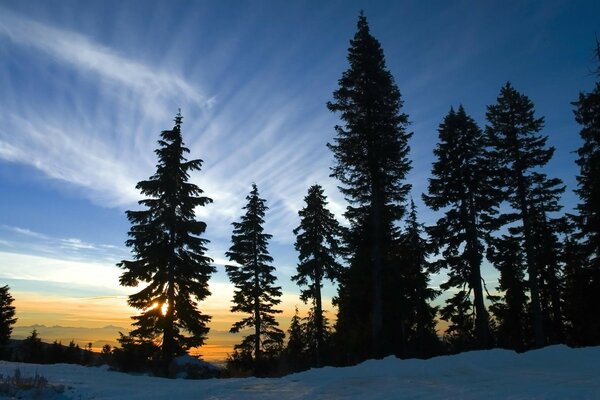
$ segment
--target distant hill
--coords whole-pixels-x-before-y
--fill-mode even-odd
[[[113,347],[118,345],[117,339],[119,336],[119,332],[127,333],[130,328],[119,327],[111,325],[98,328],[76,327],[52,326],[40,325],[39,324],[27,326],[16,326],[13,328],[12,339],[22,340],[29,336],[34,329],[38,332],[39,337],[46,343],[51,343],[56,340],[66,345],[72,340],[82,348],[87,347],[88,343],[92,343],[92,349],[99,352],[106,343]]]

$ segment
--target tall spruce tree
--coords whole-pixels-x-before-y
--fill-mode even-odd
[[[297,282],[299,286],[309,286],[301,291],[301,300],[305,302],[311,300],[313,304],[316,331],[314,338],[315,342],[311,347],[315,352],[315,361],[317,366],[321,364],[322,352],[324,345],[324,324],[321,291],[324,279],[334,282],[338,280],[342,267],[337,259],[343,254],[340,245],[342,230],[334,215],[327,209],[327,201],[321,185],[314,185],[309,188],[308,193],[304,200],[306,204],[304,208],[298,212],[301,219],[300,225],[292,231],[296,236],[295,248],[299,253],[299,263],[297,267],[297,274],[290,279]]]
[[[484,300],[484,292],[481,271],[481,265],[484,253],[484,240],[489,232],[491,217],[497,213],[497,207],[500,200],[500,194],[494,186],[486,146],[485,136],[473,119],[466,114],[462,105],[456,112],[452,107],[438,128],[439,142],[434,150],[436,158],[432,170],[433,177],[429,179],[428,194],[423,195],[424,202],[435,211],[445,210],[444,215],[436,224],[428,229],[435,252],[443,255],[437,262],[438,267],[448,270],[448,281],[440,286],[445,290],[452,288],[459,289],[447,303],[441,317],[451,321],[451,330],[459,336],[469,336],[471,333],[457,331],[465,329],[470,330],[476,338],[478,348],[485,348],[491,346],[489,319]],[[474,327],[468,325],[469,317],[463,316],[457,318],[454,314],[468,312],[469,308],[474,310]],[[473,299],[471,307],[465,307],[470,301],[472,295]],[[453,321],[462,321],[459,326]]]
[[[394,225],[404,214],[406,197],[411,187],[404,181],[410,168],[408,140],[412,134],[405,132],[409,117],[400,111],[402,104],[400,93],[385,63],[383,51],[379,42],[371,35],[366,17],[361,12],[354,37],[350,42],[348,53],[349,67],[338,81],[340,87],[333,92],[334,101],[327,103],[328,109],[339,114],[344,124],[336,126],[337,137],[328,146],[333,152],[336,162],[331,175],[341,181],[340,189],[349,203],[345,215],[351,224],[351,231],[347,238],[348,244],[353,253],[350,258],[350,269],[343,280],[338,298],[339,310],[337,325],[342,332],[347,332],[351,329],[358,330],[356,337],[359,342],[349,344],[348,351],[355,351],[369,346],[371,350],[365,356],[380,357],[390,352],[390,339],[386,334],[383,285],[389,271],[387,260],[394,235]],[[363,304],[359,308],[354,308],[358,296]]]
[[[202,163],[200,159],[188,160],[183,155],[190,152],[184,145],[181,133],[182,115],[177,113],[173,130],[164,130],[158,143],[156,173],[147,180],[141,181],[136,186],[147,198],[138,202],[145,210],[125,212],[132,225],[126,245],[132,249],[134,259],[130,261],[124,260],[117,265],[124,270],[119,280],[122,286],[136,287],[141,284],[148,284],[142,290],[129,296],[127,304],[142,311],[140,315],[132,316],[134,329],[129,335],[142,342],[149,341],[161,343],[162,362],[165,369],[173,357],[189,349],[203,344],[209,329],[206,325],[211,318],[197,309],[198,303],[210,295],[208,281],[215,268],[211,265],[212,259],[205,256],[208,240],[201,237],[206,229],[206,223],[196,220],[195,209],[212,202],[197,185],[189,182],[190,172],[200,170]]]
[[[581,252],[585,258],[579,270],[573,273],[582,282],[572,283],[572,287],[585,294],[587,301],[581,302],[580,316],[572,316],[579,322],[586,320],[587,328],[582,327],[575,327],[575,331],[582,333],[577,335],[576,341],[583,345],[600,344],[600,316],[593,306],[600,302],[600,42],[596,41],[596,54],[599,65],[597,69],[598,80],[590,93],[580,93],[578,101],[574,102],[575,110],[575,119],[581,126],[580,135],[583,143],[577,151],[578,157],[576,162],[580,169],[577,179],[578,187],[575,191],[579,196],[581,201],[577,206],[577,212],[576,221],[579,232],[578,238],[582,246]]]
[[[275,318],[275,314],[282,312],[274,308],[280,303],[281,288],[275,285],[276,277],[273,273],[275,269],[271,264],[273,260],[268,251],[268,241],[273,236],[264,232],[263,226],[265,213],[268,208],[265,204],[265,199],[260,198],[257,186],[253,183],[251,193],[246,198],[248,203],[242,208],[246,211],[239,222],[233,222],[232,244],[226,255],[235,265],[226,265],[226,271],[235,288],[231,311],[250,314],[232,325],[230,331],[235,334],[246,328],[253,329],[253,333],[244,337],[241,343],[236,345],[235,349],[243,358],[248,359],[252,358],[254,373],[258,375],[264,373],[270,358],[278,355],[283,349],[284,334]]]
[[[14,299],[10,293],[10,289],[8,285],[4,285],[6,286],[0,287],[0,346],[7,344],[10,337],[12,333],[13,327],[17,320],[15,317],[15,308],[12,304]]]
[[[539,134],[544,125],[544,119],[535,117],[534,105],[528,97],[515,90],[509,82],[501,90],[496,104],[487,107],[486,118],[488,122],[486,131],[496,172],[502,180],[501,188],[504,193],[503,197],[515,211],[503,214],[499,220],[505,223],[520,221],[522,228],[527,269],[534,342],[534,347],[542,347],[547,343],[542,306],[541,287],[542,259],[545,255],[545,250],[536,249],[536,230],[540,231],[540,215],[549,211],[558,211],[558,196],[565,190],[560,180],[548,178],[536,170],[546,165],[553,155],[554,147],[546,147],[547,137]]]

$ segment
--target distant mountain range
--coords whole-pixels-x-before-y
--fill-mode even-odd
[[[16,339],[24,339],[29,336],[35,328],[39,336],[44,342],[51,343],[56,340],[67,346],[71,340],[72,340],[82,348],[86,347],[88,343],[92,343],[92,347],[95,351],[99,351],[106,343],[114,347],[118,345],[117,339],[120,332],[127,334],[130,328],[119,327],[112,325],[98,328],[76,327],[52,326],[40,325],[36,324],[28,326],[14,326],[11,338]]]

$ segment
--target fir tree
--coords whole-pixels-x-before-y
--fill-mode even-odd
[[[424,202],[435,211],[445,210],[444,216],[437,221],[436,225],[428,229],[435,251],[442,254],[442,258],[437,262],[440,267],[448,270],[448,281],[441,286],[445,291],[451,288],[459,289],[447,304],[442,314],[443,318],[453,320],[453,313],[467,312],[466,304],[473,294],[474,328],[464,323],[468,321],[465,316],[455,320],[461,322],[460,326],[451,326],[451,330],[464,329],[471,330],[477,341],[477,347],[485,348],[491,345],[488,314],[484,302],[484,291],[481,274],[481,266],[484,249],[483,242],[489,230],[490,217],[496,213],[496,208],[500,200],[500,193],[493,187],[484,135],[473,119],[466,114],[464,109],[461,105],[456,113],[452,107],[439,127],[439,142],[434,150],[436,158],[429,183],[428,194],[423,195]]]
[[[300,225],[293,231],[296,236],[295,248],[299,253],[299,263],[297,267],[297,274],[290,278],[301,286],[309,286],[301,291],[301,300],[305,302],[312,299],[316,328],[315,343],[311,348],[315,349],[316,366],[321,364],[324,334],[323,313],[321,293],[323,279],[329,279],[332,283],[338,280],[342,267],[336,259],[342,254],[340,246],[341,228],[334,216],[327,208],[327,200],[320,185],[314,185],[309,188],[308,194],[305,198],[306,206],[298,212],[301,219]]]
[[[242,342],[234,347],[241,357],[246,358],[253,355],[253,368],[255,374],[262,374],[266,367],[266,362],[280,353],[283,347],[284,333],[278,327],[278,323],[275,319],[275,314],[282,312],[274,308],[280,303],[281,288],[275,285],[276,278],[273,273],[275,269],[271,264],[273,260],[268,251],[268,240],[273,236],[264,232],[263,226],[265,213],[268,208],[265,204],[265,200],[259,197],[257,186],[253,183],[251,192],[246,198],[248,202],[243,208],[245,212],[240,222],[233,222],[232,244],[226,255],[230,261],[236,264],[226,266],[226,271],[235,289],[231,311],[250,314],[232,325],[230,331],[235,334],[246,328],[253,329],[253,333],[245,336]]]
[[[196,347],[203,344],[209,329],[206,325],[211,318],[197,310],[197,304],[209,295],[208,283],[209,277],[215,270],[211,264],[212,260],[205,256],[207,240],[199,236],[205,232],[206,224],[195,219],[195,209],[213,201],[209,198],[202,196],[203,192],[198,186],[189,182],[189,172],[201,169],[202,159],[188,160],[183,155],[190,152],[184,145],[181,133],[182,115],[177,113],[174,129],[162,131],[156,152],[158,159],[156,173],[147,180],[141,181],[135,186],[148,198],[138,202],[146,209],[138,211],[127,211],[127,216],[132,225],[126,245],[131,248],[135,259],[131,261],[124,260],[117,265],[124,270],[120,278],[120,285],[134,287],[147,282],[145,289],[129,296],[128,304],[137,309],[142,310],[141,314],[133,317],[135,329],[130,333],[131,337],[141,342],[151,341],[161,343],[162,361],[165,369],[173,357],[192,347]]]
[[[409,117],[400,111],[402,104],[400,93],[385,63],[383,51],[379,42],[372,36],[365,16],[361,13],[358,20],[357,31],[350,43],[348,54],[349,67],[339,80],[339,88],[333,92],[334,101],[327,104],[330,111],[339,113],[344,124],[335,127],[338,136],[328,146],[332,151],[337,162],[332,171],[332,176],[340,180],[342,185],[340,189],[349,203],[345,215],[351,224],[348,246],[353,249],[349,271],[340,288],[338,325],[347,325],[342,330],[357,329],[362,342],[370,341],[370,356],[380,357],[391,350],[384,331],[383,283],[387,278],[389,267],[386,263],[394,233],[393,224],[402,217],[405,211],[404,203],[411,186],[404,182],[410,168],[408,140],[412,134],[405,132]],[[354,296],[360,296],[362,302],[366,303],[366,310],[353,309]],[[368,343],[352,343],[351,348],[364,347]]]
[[[539,230],[539,216],[550,211],[558,211],[558,197],[564,190],[559,179],[550,179],[536,170],[547,164],[554,152],[554,147],[546,147],[547,137],[539,134],[544,124],[544,119],[535,117],[534,105],[528,97],[516,91],[509,82],[501,90],[496,104],[488,106],[486,115],[489,125],[486,126],[486,132],[491,148],[491,155],[498,175],[502,180],[500,187],[504,192],[504,198],[516,212],[506,213],[499,219],[503,223],[521,221],[527,269],[534,340],[534,347],[542,347],[547,343],[541,299],[541,266],[545,250],[536,249],[536,229]]]
[[[10,289],[8,285],[4,285],[6,286],[0,287],[0,346],[7,344],[10,337],[12,333],[13,327],[17,320],[15,317],[15,308],[12,304],[14,300],[12,296],[9,291]]]
[[[584,257],[578,271],[572,270],[571,279],[578,278],[581,282],[571,282],[571,287],[576,288],[587,297],[587,301],[580,304],[579,316],[572,314],[572,324],[578,324],[586,320],[585,326],[573,326],[574,330],[579,333],[575,335],[579,344],[584,345],[595,345],[600,343],[600,316],[593,305],[600,303],[600,131],[600,79],[596,83],[594,89],[588,93],[580,93],[578,101],[573,103],[575,107],[575,119],[581,126],[580,135],[583,143],[577,151],[578,157],[576,162],[580,169],[577,179],[578,187],[575,191],[580,196],[580,202],[577,206],[578,214],[575,218],[579,231],[578,238],[582,248],[580,252]],[[600,42],[596,41],[596,55],[600,63]],[[600,78],[600,65],[597,70],[597,74]]]

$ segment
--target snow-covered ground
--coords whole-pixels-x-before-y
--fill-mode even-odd
[[[46,396],[54,400],[71,399],[178,399],[349,399],[600,399],[600,347],[573,349],[562,346],[554,346],[522,354],[501,350],[478,351],[426,360],[399,360],[390,357],[379,361],[368,361],[354,367],[342,368],[321,368],[276,379],[215,379],[200,381],[163,379],[144,376],[135,376],[108,371],[104,368],[89,368],[72,365],[40,365],[0,362],[0,374],[11,376],[18,367],[24,377],[39,374],[45,376],[51,384],[60,384],[68,388],[61,394]]]

